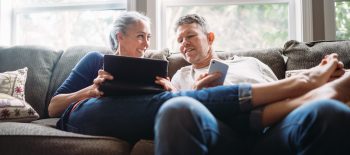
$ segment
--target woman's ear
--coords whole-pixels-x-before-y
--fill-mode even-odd
[[[208,39],[211,44],[212,44],[215,38],[215,36],[213,32],[209,32],[208,35]]]
[[[123,39],[123,34],[120,32],[119,31],[116,35],[116,36],[119,41]]]

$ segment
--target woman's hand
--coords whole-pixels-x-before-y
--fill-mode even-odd
[[[170,91],[177,91],[177,89],[172,85],[169,77],[165,78],[157,76],[156,77],[155,83],[161,85],[165,90]]]
[[[215,82],[221,77],[221,73],[220,72],[216,72],[211,74],[205,73],[200,75],[196,80],[193,86],[194,91],[195,90],[199,90],[203,88],[214,87],[214,86],[223,85],[223,83],[221,83]]]
[[[88,87],[88,97],[99,97],[103,95],[103,92],[99,90],[99,88],[104,81],[107,80],[113,80],[113,76],[109,73],[101,69],[98,72],[98,76],[93,80],[93,84],[92,85]]]

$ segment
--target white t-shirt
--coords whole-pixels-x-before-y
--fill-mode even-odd
[[[263,63],[259,60],[253,57],[244,57],[234,56],[233,60],[222,60],[229,65],[229,68],[223,85],[231,85],[241,83],[261,83],[270,82],[278,80],[273,72],[267,65]],[[183,67],[176,72],[170,81],[177,90],[191,90],[193,85],[195,81],[200,75],[208,72],[209,66],[199,69],[194,69],[192,65]]]

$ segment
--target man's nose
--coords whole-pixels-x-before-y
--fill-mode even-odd
[[[188,39],[183,39],[182,46],[184,47],[188,47],[186,46],[190,45],[190,43]]]

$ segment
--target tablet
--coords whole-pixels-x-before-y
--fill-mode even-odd
[[[122,56],[110,55],[104,55],[104,70],[110,73],[115,78],[111,81],[106,81],[100,86],[100,90],[104,92],[104,95],[137,95],[142,94],[159,93],[165,90],[159,85],[155,83],[156,76],[164,77],[164,78],[168,76],[168,61],[155,59],[143,58],[139,58]]]

